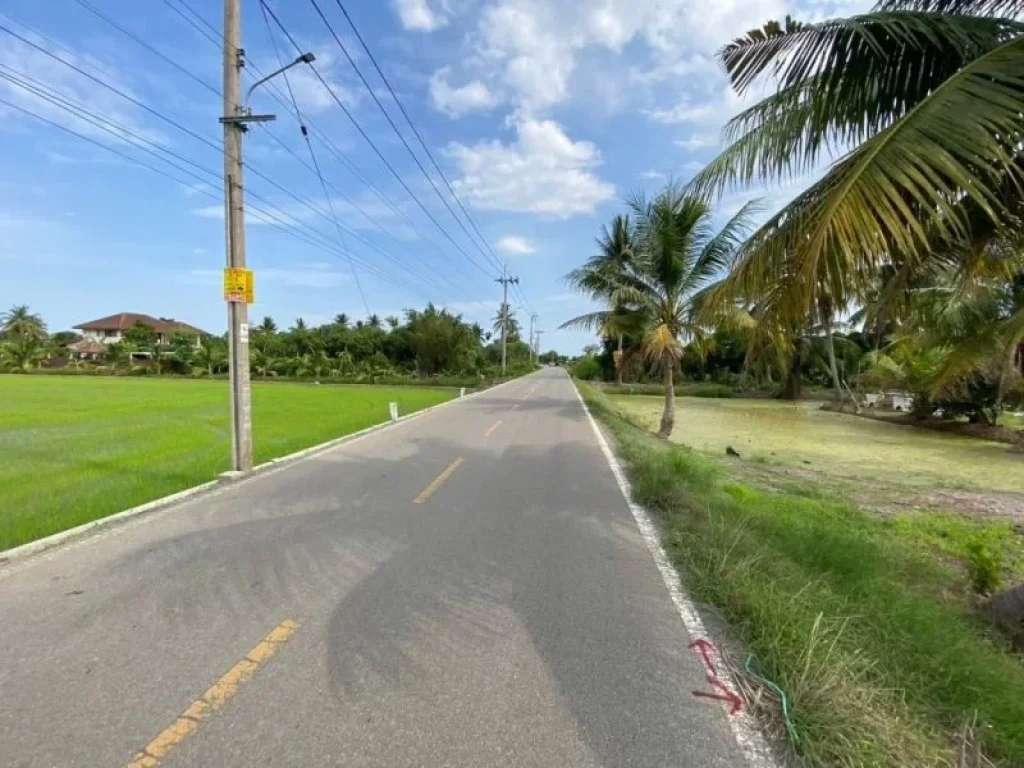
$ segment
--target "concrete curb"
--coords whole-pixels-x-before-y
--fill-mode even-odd
[[[466,401],[524,379],[534,374],[530,373],[461,397],[457,396],[445,402],[400,417],[395,421],[386,421],[352,433],[310,447],[285,456],[275,458],[254,467],[252,471],[241,476],[225,473],[217,479],[142,504],[5,551],[0,551],[0,568],[60,546],[72,540],[82,538],[96,531],[153,511],[169,507],[219,488],[242,484],[251,479],[263,476],[297,462],[331,450],[341,445],[390,429],[447,406]]]

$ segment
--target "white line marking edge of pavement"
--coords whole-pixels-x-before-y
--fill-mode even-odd
[[[529,378],[530,373],[461,397],[456,396],[445,402],[402,416],[396,421],[386,421],[369,427],[284,456],[275,458],[256,466],[248,473],[240,477],[215,479],[142,504],[7,550],[0,550],[0,578],[10,572],[10,567],[31,557],[53,550],[74,540],[77,545],[91,540],[89,534],[150,512],[166,509],[205,493],[229,489],[256,477],[264,477],[302,459],[311,458],[344,444],[355,442],[361,439],[393,428],[444,407],[465,401]]]
[[[661,543],[659,534],[649,513],[632,499],[632,487],[618,459],[585,402],[575,383],[570,376],[570,383],[588,419],[607,462],[667,589],[691,641],[708,635],[697,607],[686,594],[678,573],[670,561]],[[727,708],[724,704],[722,710],[739,745],[749,765],[755,768],[779,768],[777,763],[763,736],[757,723],[746,708],[734,716],[728,715]],[[734,689],[739,690],[731,674],[722,661],[716,645],[711,652],[711,657],[717,667],[723,670],[727,679]]]

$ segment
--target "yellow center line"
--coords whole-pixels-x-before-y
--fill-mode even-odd
[[[198,729],[202,721],[221,708],[236,694],[241,684],[250,678],[271,658],[296,630],[298,625],[290,619],[280,623],[242,659],[197,699],[176,719],[174,723],[159,734],[127,764],[126,768],[155,768],[170,752]]]
[[[489,437],[503,422],[503,420],[499,420],[491,426],[484,434],[485,438]]]
[[[464,457],[458,457],[433,481],[413,500],[413,503],[422,504],[426,502],[434,492],[438,490],[454,473],[464,462]]]

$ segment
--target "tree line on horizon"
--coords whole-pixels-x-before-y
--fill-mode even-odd
[[[429,304],[422,310],[406,310],[403,317],[370,315],[366,320],[352,320],[343,312],[328,323],[313,328],[299,317],[289,329],[281,330],[272,317],[266,317],[250,331],[250,365],[252,374],[259,377],[335,378],[373,380],[440,377],[482,379],[500,376],[502,310],[498,311],[493,330],[485,331],[479,324],[467,322],[462,316]],[[75,360],[66,347],[83,338],[70,330],[49,334],[43,318],[21,304],[0,315],[0,372],[30,372],[44,367],[71,366],[99,373],[144,373],[213,376],[227,371],[228,353],[226,336],[203,336],[197,347],[194,333],[174,332],[162,345],[153,330],[139,323],[125,332],[121,341],[108,345],[99,360]],[[534,353],[522,338],[513,312],[504,316],[508,337],[508,370],[514,374],[532,367]],[[540,356],[542,361],[559,359],[553,351]]]

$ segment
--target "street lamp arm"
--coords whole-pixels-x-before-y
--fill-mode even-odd
[[[278,69],[255,82],[246,92],[245,104],[247,107],[252,94],[256,88],[293,67],[305,63],[312,63],[315,59],[315,54],[308,52],[301,55],[290,63]]]

